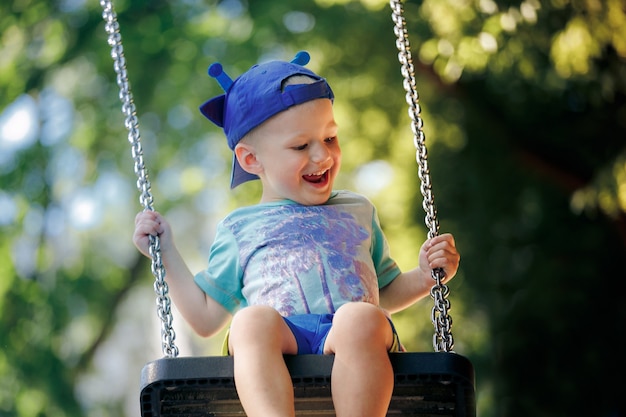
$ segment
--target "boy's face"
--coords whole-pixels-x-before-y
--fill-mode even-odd
[[[289,199],[304,205],[316,205],[325,203],[332,192],[334,181],[339,171],[341,162],[341,152],[337,136],[337,125],[334,119],[332,104],[329,99],[316,99],[288,109],[269,119],[256,129],[249,144],[253,149],[257,173],[263,183],[263,195],[261,201],[266,202]]]

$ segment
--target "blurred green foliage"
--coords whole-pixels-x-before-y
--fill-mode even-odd
[[[622,0],[409,0],[405,6],[442,232],[453,232],[462,255],[461,271],[451,285],[456,351],[471,358],[477,373],[478,414],[484,417],[624,416],[624,401],[619,387],[625,370],[620,332],[626,315],[616,290],[626,274],[626,9]],[[118,416],[139,414],[122,395],[105,395],[102,390],[88,396],[90,378],[102,379],[105,387],[126,386],[93,373],[117,330],[139,317],[154,315],[153,308],[141,309],[134,289],[150,294],[151,271],[130,243],[134,214],[140,207],[99,3],[69,0],[17,0],[0,4],[0,416]],[[228,191],[230,156],[220,132],[200,117],[196,106],[221,91],[206,75],[207,65],[219,61],[234,78],[256,62],[273,58],[289,59],[300,48],[311,52],[310,68],[326,76],[336,92],[335,112],[340,127],[344,164],[339,186],[365,192],[376,203],[394,255],[404,269],[414,265],[417,250],[426,235],[414,156],[391,20],[386,2],[380,0],[243,1],[115,1],[157,209],[168,214],[192,267],[201,269],[217,219],[236,206],[258,199],[258,183]],[[396,317],[404,342],[411,350],[430,350],[432,327],[428,299]],[[116,346],[104,362],[127,366],[129,343],[145,353],[122,374],[136,385],[142,362],[155,358],[143,335],[122,332],[126,345]],[[192,338],[194,353],[212,353],[206,342]]]

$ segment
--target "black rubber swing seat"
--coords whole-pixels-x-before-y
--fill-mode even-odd
[[[158,359],[145,365],[142,371],[140,401],[142,417],[174,417],[245,416],[236,392],[233,377],[233,363],[231,357],[179,357]],[[468,359],[455,353],[439,352],[390,353],[395,375],[395,382],[393,394],[387,415],[430,417],[439,416],[462,417],[475,417],[476,413],[473,366]],[[335,416],[330,389],[330,374],[335,357],[328,355],[303,355],[299,356],[284,356],[293,381],[297,416],[313,416],[318,417]]]

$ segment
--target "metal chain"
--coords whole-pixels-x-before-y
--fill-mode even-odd
[[[399,52],[398,57],[401,67],[401,72],[404,78],[403,85],[406,92],[406,101],[409,107],[408,111],[411,122],[411,127],[414,137],[414,145],[416,149],[416,161],[418,165],[418,173],[421,183],[420,190],[423,197],[423,202],[422,206],[425,212],[425,223],[428,228],[428,238],[432,238],[438,235],[439,227],[432,188],[423,128],[423,121],[420,115],[421,109],[419,102],[419,97],[416,87],[415,74],[402,2],[398,0],[390,0],[394,25],[394,32],[397,38],[396,45]],[[431,274],[435,282],[430,292],[434,302],[431,314],[431,320],[436,330],[433,336],[433,347],[436,352],[443,351],[447,352],[451,351],[454,343],[453,337],[451,332],[452,320],[449,314],[450,303],[447,297],[450,289],[444,284],[445,274],[441,268],[434,268]]]
[[[134,171],[137,177],[137,187],[140,193],[139,201],[145,210],[153,211],[153,198],[151,192],[151,187],[146,168],[144,164],[142,148],[140,138],[139,126],[127,71],[119,25],[111,0],[99,0],[103,10],[102,16],[105,22],[105,29],[108,35],[108,43],[111,48],[111,56],[114,62],[114,68],[117,75],[117,82],[119,89],[119,97],[122,104],[122,112],[125,116],[125,126],[128,131],[128,140],[131,145],[131,152],[134,162]],[[155,278],[154,289],[156,294],[157,314],[161,321],[161,341],[163,354],[167,357],[173,358],[178,356],[179,351],[175,343],[175,332],[172,326],[173,318],[171,310],[171,303],[168,293],[168,286],[165,280],[165,271],[161,258],[160,241],[158,236],[150,236],[150,253],[152,260],[151,269]]]

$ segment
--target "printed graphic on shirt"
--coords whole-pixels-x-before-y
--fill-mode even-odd
[[[284,316],[305,313],[334,313],[339,306],[349,301],[363,301],[378,303],[373,294],[377,294],[378,284],[370,253],[371,231],[360,225],[350,213],[333,206],[316,206],[282,205],[264,209],[263,216],[258,216],[253,223],[242,217],[225,221],[225,226],[232,232],[239,245],[240,261],[245,271],[243,279],[243,294],[248,300],[249,305],[260,304],[273,306]]]

